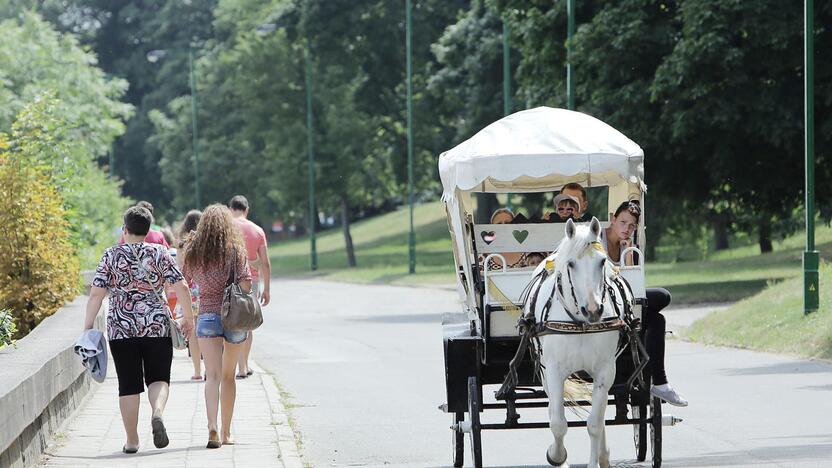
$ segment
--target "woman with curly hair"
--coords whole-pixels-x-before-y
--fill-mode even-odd
[[[205,397],[209,435],[207,448],[218,448],[222,445],[230,445],[234,443],[231,433],[231,424],[236,396],[235,370],[237,361],[247,334],[243,331],[223,330],[220,314],[224,290],[233,269],[236,273],[234,280],[247,293],[251,288],[251,278],[246,256],[246,250],[242,235],[232,217],[230,210],[225,205],[213,204],[205,209],[194,232],[188,237],[183,256],[183,273],[189,282],[198,286],[200,301],[196,327],[199,345],[204,360],[206,373]],[[222,408],[222,439],[220,440],[217,422],[218,406]]]

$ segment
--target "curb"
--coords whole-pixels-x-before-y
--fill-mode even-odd
[[[261,382],[267,395],[272,416],[272,424],[275,428],[281,461],[286,468],[304,468],[302,457],[298,449],[299,441],[289,423],[287,410],[280,398],[280,394],[273,375],[265,371],[257,362],[252,360],[251,366],[261,377]]]

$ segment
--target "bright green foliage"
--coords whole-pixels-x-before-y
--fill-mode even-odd
[[[77,292],[79,272],[78,260],[69,235],[69,226],[61,195],[52,183],[47,167],[41,164],[33,151],[43,150],[49,146],[48,140],[41,145],[8,143],[4,137],[0,137],[0,221],[5,233],[0,240],[0,308],[12,309],[15,319],[18,337],[25,335],[46,317],[52,314]],[[36,138],[36,135],[23,134],[18,129],[14,137]],[[48,128],[47,122],[41,128]]]
[[[14,322],[14,318],[10,309],[2,309],[0,312],[0,349],[6,346],[11,345],[16,347],[16,341],[14,338],[17,328]]]
[[[84,159],[96,158],[107,153],[114,138],[124,132],[123,120],[130,116],[133,107],[118,100],[127,90],[126,80],[110,78],[96,67],[97,61],[95,56],[81,47],[73,34],[60,34],[35,13],[24,12],[17,18],[0,22],[0,43],[15,46],[0,48],[0,128],[8,129],[12,121],[22,108],[46,91],[52,92],[58,101],[55,105],[57,115],[61,115],[66,124],[66,137],[74,141],[74,145]]]
[[[12,147],[15,152],[26,155],[31,163],[42,168],[50,183],[60,192],[71,234],[71,240],[83,258],[85,265],[93,265],[102,247],[111,245],[115,242],[114,229],[120,226],[121,214],[128,204],[127,200],[120,196],[118,183],[108,177],[98,168],[71,134],[71,129],[57,114],[61,109],[60,102],[47,95],[38,98],[20,113],[12,128]]]
[[[17,19],[0,22],[0,43],[11,43],[17,46],[0,49],[0,130],[11,132],[16,151],[22,152],[47,168],[50,181],[60,192],[71,228],[73,243],[79,248],[85,264],[93,263],[103,245],[111,245],[115,238],[112,232],[120,223],[120,215],[128,201],[120,196],[120,184],[106,176],[95,160],[108,151],[114,138],[124,131],[123,120],[130,115],[132,107],[117,100],[126,92],[127,81],[108,77],[96,67],[96,57],[82,48],[72,34],[60,34],[34,13],[24,12]]]

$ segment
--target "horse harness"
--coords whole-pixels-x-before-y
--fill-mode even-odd
[[[615,309],[616,315],[597,323],[590,324],[580,321],[564,306],[564,309],[573,321],[564,321],[548,320],[548,316],[556,290],[563,300],[562,276],[558,276],[557,285],[553,288],[544,306],[541,322],[536,322],[534,309],[541,287],[537,287],[529,299],[530,288],[535,284],[541,285],[550,275],[548,264],[529,284],[529,289],[523,293],[522,298],[531,300],[532,307],[529,314],[519,317],[517,326],[522,337],[517,351],[509,366],[509,371],[502,386],[495,394],[498,399],[504,399],[515,388],[517,381],[517,368],[531,341],[535,341],[536,346],[532,346],[530,350],[535,369],[535,375],[540,375],[543,368],[539,353],[542,348],[539,337],[551,334],[578,334],[616,331],[620,333],[616,356],[620,354],[629,343],[636,343],[636,348],[632,348],[633,358],[640,372],[647,360],[647,355],[637,335],[639,319],[635,317],[633,310],[634,298],[631,287],[623,276],[616,274],[605,278],[604,295],[609,294],[611,303]],[[567,276],[575,305],[577,302],[571,280],[571,276],[567,269]],[[637,377],[635,373],[628,381],[628,386],[632,386],[633,380]],[[637,379],[642,380],[639,373]]]

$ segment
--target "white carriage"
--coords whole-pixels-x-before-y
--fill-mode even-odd
[[[638,145],[610,126],[593,117],[569,110],[539,107],[513,114],[491,124],[469,139],[439,156],[439,168],[448,222],[453,244],[457,284],[463,312],[443,322],[447,401],[439,408],[453,415],[454,466],[462,466],[464,433],[470,434],[474,466],[482,466],[480,430],[487,429],[532,428],[550,427],[548,422],[520,423],[517,408],[545,407],[545,396],[535,378],[531,363],[527,358],[517,366],[520,388],[494,403],[482,403],[483,386],[502,383],[520,342],[517,322],[522,293],[531,280],[534,267],[521,265],[508,267],[505,255],[551,253],[564,236],[564,225],[558,223],[492,224],[475,222],[475,193],[513,194],[534,193],[556,193],[566,184],[576,182],[589,189],[592,197],[606,192],[606,203],[595,203],[605,210],[594,213],[604,228],[609,225],[611,212],[623,201],[638,200],[643,208],[645,203],[644,154]],[[617,418],[605,422],[609,425],[633,424],[637,456],[640,461],[645,459],[648,427],[651,433],[654,468],[661,464],[661,404],[651,397],[642,377],[643,365],[637,368],[632,361],[619,364],[621,382],[610,393],[616,397]],[[621,266],[620,273],[631,285],[636,298],[634,312],[639,315],[641,306],[646,303],[643,255],[636,255],[641,259],[635,266]],[[507,415],[505,424],[481,424],[479,413],[487,409],[506,409]],[[643,248],[646,243],[645,221],[643,216],[637,229],[638,244]],[[585,421],[569,421],[570,426],[583,426]]]

